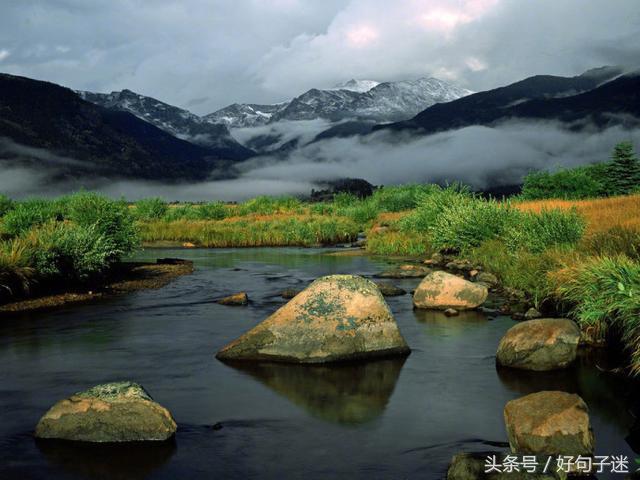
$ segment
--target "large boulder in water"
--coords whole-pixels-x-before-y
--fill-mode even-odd
[[[395,355],[406,355],[410,351],[389,309],[376,285],[367,279],[352,275],[333,275],[318,279],[264,321],[219,351],[216,358],[223,360],[265,360],[302,363],[316,363]]]
[[[418,308],[444,310],[451,308],[458,310],[464,310],[477,308],[486,301],[488,294],[486,286],[470,282],[464,279],[449,273],[441,271],[437,271],[432,273],[423,279],[416,289],[414,294],[413,301],[415,307]]]
[[[168,410],[152,400],[148,393],[138,384],[124,381],[99,385],[58,402],[40,419],[34,435],[39,438],[72,440],[77,441],[94,442],[164,441],[175,435],[177,425]]]
[[[578,346],[580,339],[580,331],[575,322],[568,319],[558,319],[547,318],[524,321],[511,327],[500,341],[496,358],[499,365],[515,368],[538,371],[554,370],[567,367],[576,359]]]
[[[504,410],[504,418],[510,446],[513,453],[528,454],[567,455],[575,456],[593,454],[594,448],[594,437],[590,425],[587,406],[580,396],[559,391],[542,391],[508,402]]]

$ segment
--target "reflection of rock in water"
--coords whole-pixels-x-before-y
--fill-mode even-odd
[[[317,365],[301,365],[274,363],[235,362],[227,364],[255,378],[276,392],[286,397],[295,404],[304,408],[313,415],[324,420],[345,424],[358,424],[370,421],[382,414],[392,394],[405,358],[403,357],[365,362]]]
[[[597,352],[583,352],[582,358],[579,357],[577,364],[567,369],[543,372],[526,371],[497,366],[497,371],[500,381],[509,389],[520,394],[524,395],[545,390],[558,390],[580,395],[588,405],[590,411],[596,413],[618,427],[624,436],[630,431],[627,441],[635,452],[639,445],[631,445],[636,440],[631,427],[634,422],[634,416],[638,415],[637,397],[640,391],[638,381],[604,372],[595,367],[594,363],[601,365],[607,364],[607,359],[601,356],[607,353],[603,351]],[[591,357],[586,359],[584,353],[588,353]],[[594,354],[602,358],[593,358]]]
[[[450,317],[446,315],[441,311],[434,310],[414,309],[413,314],[418,322],[435,326],[446,328],[449,333],[454,334],[466,332],[470,328],[482,325],[486,325],[487,320],[487,316],[482,312],[474,310],[459,311],[457,316]]]
[[[148,478],[150,474],[168,461],[175,452],[175,444],[173,440],[164,442],[113,444],[115,443],[95,444],[57,440],[35,440],[38,448],[53,467],[58,468],[74,476],[85,478],[112,480],[135,480]]]

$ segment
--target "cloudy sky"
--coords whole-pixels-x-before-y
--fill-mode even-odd
[[[381,80],[399,80],[431,75],[477,90],[498,86],[537,73],[572,75],[602,64],[636,64],[640,47],[640,8],[637,0],[222,0],[1,0],[0,5],[0,71],[53,81],[73,88],[107,92],[127,88],[203,114],[234,102],[272,102],[285,100],[312,87],[326,87],[353,77]]]

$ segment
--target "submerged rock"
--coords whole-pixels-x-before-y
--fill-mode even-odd
[[[166,441],[175,434],[177,427],[169,411],[154,401],[140,385],[132,382],[125,381],[98,385],[58,402],[40,419],[34,435],[39,438],[95,442]]]
[[[285,299],[292,299],[297,295],[303,290],[292,288],[287,288],[281,292],[280,296]]]
[[[573,456],[594,454],[594,437],[590,425],[587,406],[580,396],[559,391],[542,391],[508,402],[504,410],[504,416],[509,442],[512,452],[526,454],[569,455]]]
[[[234,306],[243,306],[248,304],[249,300],[248,296],[246,292],[240,292],[235,294],[225,297],[216,301],[216,303],[223,305]]]
[[[459,314],[458,310],[451,308],[445,309],[443,313],[447,316],[450,317],[459,315]]]
[[[404,264],[396,268],[391,269],[375,275],[380,278],[419,278],[424,277],[432,272],[432,269],[423,265]]]
[[[476,284],[454,275],[441,271],[437,271],[424,278],[417,288],[414,294],[413,303],[416,308],[433,309],[445,310],[451,308],[458,310],[473,309],[481,305],[486,301],[488,294],[487,288],[483,285]]]
[[[406,290],[396,286],[388,282],[375,282],[383,296],[401,296],[407,294]]]
[[[500,341],[497,353],[497,364],[504,366],[529,370],[542,371],[558,369],[567,367],[576,359],[578,346],[580,339],[580,330],[572,320],[547,318],[524,321],[511,327]]]
[[[243,335],[220,350],[216,357],[223,360],[267,360],[300,363],[319,363],[343,360],[408,354],[410,350],[401,334],[390,310],[376,285],[367,279],[352,275],[333,275],[317,279],[307,288],[265,320]]]

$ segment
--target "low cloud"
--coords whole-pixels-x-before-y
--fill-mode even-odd
[[[627,130],[621,127],[612,127],[605,130],[585,129],[579,132],[569,131],[554,123],[510,122],[494,128],[475,126],[428,136],[414,136],[381,131],[362,137],[337,138],[320,141],[294,150],[286,156],[261,156],[237,165],[240,176],[236,179],[172,185],[146,181],[70,180],[53,182],[43,169],[3,168],[0,178],[0,192],[16,197],[35,195],[56,195],[81,188],[95,189],[114,197],[123,196],[130,200],[159,195],[167,200],[201,201],[214,200],[239,201],[258,195],[307,194],[322,181],[340,178],[363,178],[376,185],[388,185],[408,183],[461,181],[477,189],[516,184],[531,170],[553,169],[607,161],[615,144],[626,139],[640,146],[640,130]]]

